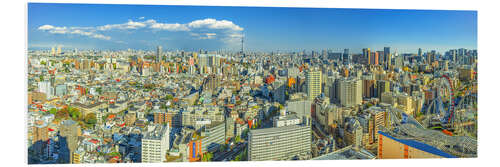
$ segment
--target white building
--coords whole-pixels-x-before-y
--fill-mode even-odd
[[[54,90],[53,89],[51,86],[51,83],[48,81],[42,81],[38,83],[38,87],[39,91],[45,93],[47,97],[47,98],[51,98],[53,95]]]
[[[145,163],[155,163],[167,161],[165,155],[169,148],[169,140],[170,128],[168,124],[166,126],[160,125],[155,126],[151,127],[148,127],[148,132],[145,133],[143,138],[142,139],[142,162]]]
[[[310,156],[312,147],[311,144],[312,142],[311,127],[309,126],[289,125],[291,126],[286,126],[274,128],[269,128],[250,130],[248,137],[248,160],[251,161],[279,160],[289,160],[295,156]]]
[[[286,115],[284,116],[277,116],[274,120],[274,127],[280,127],[293,125],[297,125],[301,123],[301,119],[300,119],[295,115]]]

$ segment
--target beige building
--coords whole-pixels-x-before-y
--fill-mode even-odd
[[[340,80],[339,83],[339,94],[340,104],[345,107],[349,107],[354,106],[361,104],[362,100],[362,81],[358,79],[350,78],[352,79],[348,79]]]
[[[316,69],[312,69],[306,72],[306,79],[307,93],[309,100],[313,100],[314,99],[322,93],[322,74],[320,70]]]
[[[414,110],[413,105],[413,101],[411,97],[407,95],[399,95],[398,94],[397,99],[398,108],[402,110],[408,115],[413,115]]]

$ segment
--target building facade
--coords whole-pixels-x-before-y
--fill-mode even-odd
[[[311,145],[312,141],[311,128],[310,126],[305,126],[293,125],[291,126],[287,126],[275,128],[269,128],[253,130],[250,130],[248,138],[248,160],[251,161],[278,160],[285,160],[290,159],[294,156],[299,155],[307,155],[311,153]]]
[[[321,90],[322,83],[321,80],[322,75],[321,71],[317,70],[311,70],[306,72],[306,77],[307,93],[309,100],[312,100],[318,96],[322,93]]]
[[[169,140],[170,128],[168,124],[165,126],[161,125],[157,125],[150,128],[155,128],[151,130],[150,130],[144,134],[144,136],[141,141],[142,141],[141,153],[141,162],[146,163],[155,163],[162,162],[166,161],[166,152],[168,151],[169,147]]]

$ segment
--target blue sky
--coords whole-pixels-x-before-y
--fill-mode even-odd
[[[425,51],[434,49],[442,52],[448,49],[457,48],[466,48],[473,49],[477,48],[477,11],[425,10],[396,10],[362,9],[306,8],[225,7],[193,6],[122,5],[57,4],[29,3],[28,8],[28,44],[30,48],[49,48],[56,45],[61,45],[65,48],[96,49],[110,49],[115,50],[127,48],[153,50],[155,46],[160,45],[169,50],[197,50],[201,49],[208,50],[228,49],[239,50],[241,37],[245,36],[245,48],[256,51],[264,51],[289,50],[293,51],[330,49],[337,50],[349,48],[354,52],[360,52],[362,48],[374,48],[371,50],[382,50],[384,46],[389,46],[399,52],[416,52],[419,47]]]

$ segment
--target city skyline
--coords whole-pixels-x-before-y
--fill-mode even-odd
[[[425,51],[436,50],[442,53],[450,49],[460,48],[477,49],[477,11],[411,10],[353,9],[318,8],[232,7],[192,6],[121,5],[59,4],[28,3],[28,49],[50,48],[57,45],[61,45],[65,48],[109,50],[133,49],[152,50],[158,46],[162,46],[167,50],[224,50],[239,51],[241,47],[241,36],[245,38],[245,50],[254,51],[291,51],[333,49],[339,51],[343,48],[349,48],[355,54],[363,48],[370,48],[381,49],[385,46],[389,46],[399,53],[410,52],[416,53],[419,47]],[[325,21],[329,19],[335,21]]]
[[[478,158],[478,64],[476,11],[334,9],[298,8],[214,7],[62,4],[28,4],[28,49],[26,53],[27,125],[27,164],[160,163],[181,162],[325,160],[461,158]]]

